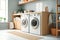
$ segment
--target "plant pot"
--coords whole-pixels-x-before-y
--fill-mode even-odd
[[[56,28],[51,28],[51,34],[54,36],[56,36]]]
[[[24,0],[24,2],[28,2],[28,0]]]

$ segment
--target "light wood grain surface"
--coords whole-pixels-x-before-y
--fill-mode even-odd
[[[40,38],[41,37],[39,37],[32,35],[20,32],[15,31],[13,32],[8,32],[10,33],[18,36],[21,37],[25,38],[29,40],[39,40]],[[42,39],[42,36],[41,38]]]

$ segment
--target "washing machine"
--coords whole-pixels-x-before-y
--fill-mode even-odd
[[[33,13],[35,14],[31,13],[30,16],[30,32],[31,34],[40,35],[40,14],[38,13]]]
[[[29,20],[29,14],[21,14],[21,31],[25,32],[29,32],[29,25],[30,27],[29,22],[30,18]]]

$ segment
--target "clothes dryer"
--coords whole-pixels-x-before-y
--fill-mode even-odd
[[[34,14],[30,14],[30,33],[38,35],[40,35],[40,14],[36,13]]]

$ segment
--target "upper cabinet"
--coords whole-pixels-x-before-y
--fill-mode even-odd
[[[28,4],[26,3],[28,3],[36,1],[34,0],[23,0],[19,1],[18,5]]]

